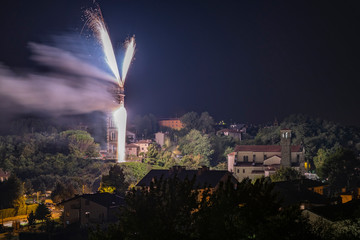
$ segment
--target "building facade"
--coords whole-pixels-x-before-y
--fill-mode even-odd
[[[179,130],[183,128],[184,127],[179,118],[171,118],[169,119],[165,119],[159,120],[158,124],[159,124],[160,127],[165,127],[170,128],[175,130]]]
[[[269,176],[282,166],[285,167],[292,167],[302,172],[304,171],[304,156],[305,154],[304,149],[301,145],[291,146],[291,130],[286,129],[281,131],[281,141],[280,145],[237,145],[233,153],[228,154],[228,171],[233,173],[236,178],[240,181],[245,178],[255,179],[264,176]]]
[[[107,121],[107,158],[110,158],[115,159],[117,156],[117,147],[118,131],[113,118],[112,115],[113,114],[108,114]]]
[[[80,195],[65,201],[61,203],[64,207],[64,215],[63,219],[64,223],[64,226],[75,224],[84,225],[99,224],[111,221],[115,221],[117,218],[118,210],[119,206],[124,205],[125,201],[123,198],[114,194],[106,193],[97,193],[95,194],[88,194]]]

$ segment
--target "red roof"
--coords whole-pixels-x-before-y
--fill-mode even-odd
[[[237,145],[234,151],[237,152],[243,151],[246,152],[281,152],[281,146],[279,145]],[[297,145],[295,146],[291,146],[291,152],[301,152],[302,150],[302,149],[301,145]]]

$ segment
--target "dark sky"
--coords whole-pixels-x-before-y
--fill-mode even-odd
[[[152,113],[160,117],[170,117],[179,116],[188,111],[208,111],[216,120],[229,119],[239,122],[261,123],[272,121],[275,117],[280,120],[292,113],[303,113],[339,122],[345,124],[360,125],[359,97],[360,77],[359,57],[360,31],[359,1],[208,1],[204,0],[180,1],[124,0],[112,1],[98,0],[115,48],[120,48],[125,38],[135,35],[137,43],[136,58],[130,69],[126,84],[126,102],[129,115]],[[31,41],[40,43],[54,34],[69,32],[79,34],[84,23],[82,19],[84,9],[92,5],[92,1],[6,0],[1,2],[0,13],[1,34],[0,43],[0,62],[10,67],[19,68],[30,67],[27,43]]]

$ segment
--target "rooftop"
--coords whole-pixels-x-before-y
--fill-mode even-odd
[[[168,170],[158,170],[154,169],[149,172],[136,186],[150,186],[150,183],[155,179],[159,180],[161,177],[166,179],[175,177],[175,176],[181,180],[189,179],[190,180],[196,177],[195,185],[199,187],[209,186],[211,187],[215,187],[222,181],[224,177],[229,176],[233,178],[231,174],[228,171],[212,170],[211,171],[206,167],[196,170],[186,170],[184,167],[176,166]]]
[[[281,146],[279,145],[237,145],[234,150],[234,152],[275,152],[281,152]],[[300,145],[294,145],[296,146],[291,146],[291,152],[302,152],[302,146]]]

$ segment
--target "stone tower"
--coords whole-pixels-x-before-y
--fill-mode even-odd
[[[283,129],[285,130],[281,130],[281,144],[280,142],[281,148],[281,165],[284,167],[291,167],[291,130],[287,129]]]

